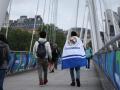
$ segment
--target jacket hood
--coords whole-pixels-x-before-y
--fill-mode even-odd
[[[44,42],[46,41],[46,38],[39,38],[38,42],[39,41]]]

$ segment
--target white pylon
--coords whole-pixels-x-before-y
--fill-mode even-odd
[[[3,24],[5,17],[5,13],[6,15],[7,10],[10,0],[0,0],[0,31]]]
[[[85,32],[84,39],[83,40],[85,48],[86,46],[88,42],[87,43],[88,39],[87,37],[88,35],[88,29],[89,31],[88,26],[88,22],[90,21],[89,18],[90,20],[89,16],[89,12],[88,11],[87,22]]]
[[[99,23],[98,25],[98,19],[96,9],[95,3],[96,5],[96,0],[88,0],[88,5],[90,13],[91,29],[91,39],[94,41],[92,43],[94,47],[93,46],[94,50],[93,48],[94,53],[99,52],[97,51],[103,47],[103,45],[102,40],[100,36],[99,25],[98,27]]]

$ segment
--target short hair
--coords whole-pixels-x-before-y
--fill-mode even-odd
[[[46,38],[46,32],[45,31],[41,31],[39,34],[40,37],[42,38]]]
[[[8,43],[6,38],[4,34],[0,33],[0,41],[2,41],[6,43]]]
[[[77,33],[74,31],[72,31],[71,34],[71,36],[77,36]]]

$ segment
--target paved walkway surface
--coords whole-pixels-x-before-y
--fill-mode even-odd
[[[38,84],[38,78],[37,71],[35,71],[31,72],[18,75],[14,76],[7,77],[5,80],[4,85],[4,90],[102,90],[99,80],[95,72],[94,67],[93,67],[89,70],[84,69],[86,68],[81,68],[81,87],[76,87],[76,86],[74,87],[70,86],[71,81],[70,79],[69,70],[61,70],[63,71],[59,70],[55,71],[55,73],[49,73],[48,78],[49,81],[47,85],[43,87],[40,87]]]

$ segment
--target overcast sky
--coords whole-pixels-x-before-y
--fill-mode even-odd
[[[70,29],[70,28],[75,26],[75,20],[76,12],[77,0],[58,0],[58,15],[57,26],[64,29]],[[14,0],[13,1],[11,9],[10,19],[14,19],[14,20],[19,18],[22,15],[26,15],[31,18],[35,16],[36,9],[37,3],[38,0]],[[80,0],[80,5],[78,19],[78,26],[84,26],[82,25],[83,23],[83,19],[85,8],[85,1],[87,0]],[[38,15],[42,15],[40,16],[43,17],[43,10],[44,2],[45,0],[39,0],[40,1],[39,4],[39,8]],[[120,6],[120,1],[118,0],[111,0],[112,2],[112,7],[115,11],[117,11],[117,7]],[[46,0],[47,1],[47,3],[45,15],[44,22],[47,23],[48,23],[48,11],[49,9],[48,10],[49,2],[51,0]],[[111,7],[107,2],[107,5],[108,6],[107,8]],[[87,10],[85,15],[86,15],[85,18],[86,16],[86,20],[87,18]],[[109,1],[110,3],[110,0],[104,0],[105,1],[107,1],[105,2]],[[52,22],[51,19],[49,22]]]

